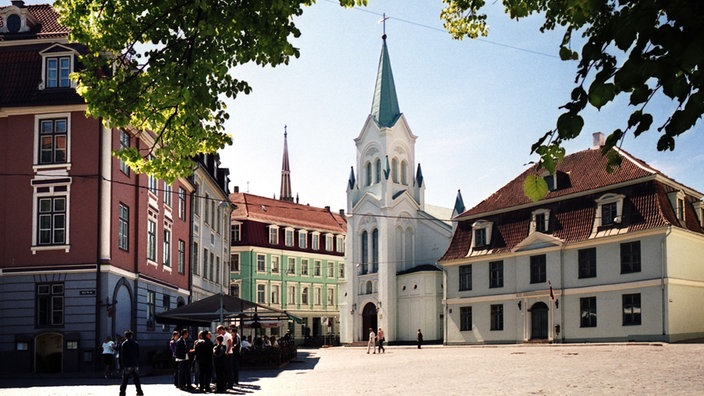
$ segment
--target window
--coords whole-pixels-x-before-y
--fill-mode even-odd
[[[153,176],[148,174],[147,179],[148,191],[156,196],[157,192],[157,179]]]
[[[298,234],[298,244],[300,249],[306,249],[307,247],[307,232],[303,230],[300,230]]]
[[[398,159],[393,157],[391,166],[392,180],[394,183],[398,183],[399,182],[398,175]]]
[[[482,228],[483,229],[478,229],[474,230],[474,236],[475,246],[484,246],[487,244],[486,241],[486,229]]]
[[[278,231],[278,227],[274,226],[269,226],[269,244],[271,244],[275,245],[279,243]]]
[[[199,186],[197,183],[195,186],[196,195],[195,193],[195,199],[193,199],[193,213],[196,215],[200,216],[200,203],[201,199],[198,194],[199,190]]]
[[[296,286],[289,286],[288,288],[287,305],[292,306],[296,305]]]
[[[272,285],[271,288],[271,303],[274,304],[279,304],[279,285]]]
[[[234,223],[236,224],[232,224],[232,233],[231,238],[232,242],[240,242],[241,240],[241,226],[243,226],[239,223]]]
[[[368,273],[368,235],[367,231],[364,231],[361,236],[361,271],[361,275]]]
[[[472,249],[481,248],[488,246],[491,242],[491,235],[493,223],[485,220],[480,220],[475,222],[472,226],[473,232],[473,236],[471,246]]]
[[[289,247],[292,247],[294,244],[294,230],[292,229],[287,228],[285,231],[285,245]]]
[[[489,263],[489,288],[500,288],[504,286],[503,263],[503,261],[495,261]]]
[[[34,242],[36,246],[59,246],[68,244],[68,185],[55,185],[53,186],[47,186],[35,187],[35,194],[37,197],[37,211],[35,221],[33,225],[34,231]]]
[[[257,257],[257,272],[266,272],[266,263],[265,265],[266,260],[266,256],[262,254],[258,254]]]
[[[641,294],[626,294],[622,296],[623,312],[623,326],[636,325],[641,325]]]
[[[214,259],[214,255],[211,251],[210,253],[209,268],[210,272],[209,277],[210,280],[215,280],[214,273],[214,265],[215,261]]]
[[[258,284],[257,287],[257,303],[263,304],[267,302],[265,300],[266,294],[266,285],[264,284]]]
[[[319,277],[321,276],[321,272],[322,268],[321,269],[322,264],[320,260],[315,260],[314,263],[314,276]]]
[[[167,310],[170,308],[170,304],[171,296],[167,294],[163,294],[162,299],[162,306],[163,310]]]
[[[221,283],[221,276],[222,272],[221,267],[220,256],[216,257],[215,276],[215,282],[217,283]]]
[[[547,232],[549,228],[549,219],[550,209],[539,209],[532,212],[531,216],[530,233],[537,232]]]
[[[231,284],[230,287],[230,295],[237,297],[240,297],[240,285],[238,284]]]
[[[289,257],[288,260],[287,273],[293,275],[295,275],[296,271],[296,258],[294,257]]]
[[[608,226],[614,224],[614,221],[617,216],[617,206],[615,202],[603,204],[601,208],[602,218],[602,226]]]
[[[586,297],[584,298],[580,298],[580,327],[597,327],[597,316],[596,297]]]
[[[640,272],[641,270],[641,260],[640,241],[634,241],[636,242],[623,243],[620,245],[621,265],[621,274]]]
[[[401,183],[404,185],[408,185],[407,176],[407,169],[408,165],[407,162],[408,161],[402,160],[401,165]]]
[[[178,211],[179,215],[179,219],[184,220],[186,220],[186,190],[180,187],[179,190],[178,196],[179,204]]]
[[[180,274],[184,274],[185,272],[185,241],[179,239],[178,242],[178,273]]]
[[[325,247],[326,251],[333,251],[333,235],[331,234],[326,234],[325,237]]]
[[[544,213],[540,213],[535,216],[536,231],[541,232],[545,232],[547,228],[545,225],[546,217]]]
[[[377,158],[375,162],[375,183],[379,183],[381,180],[381,173],[382,169],[381,164],[381,160]]]
[[[165,205],[170,206],[172,205],[172,186],[165,181],[164,180],[163,200],[165,204]]]
[[[314,296],[315,300],[314,299],[314,304],[319,306],[322,305],[322,290],[320,287],[316,287],[314,290],[315,294]]]
[[[171,231],[167,229],[164,230],[163,253],[163,265],[167,267],[171,267],[171,248],[170,244],[171,236]]]
[[[371,281],[367,281],[365,287],[365,293],[368,294],[372,294],[373,292],[373,286]]]
[[[209,265],[209,260],[208,251],[205,247],[203,250],[203,273],[202,277],[205,279],[208,279],[210,270],[209,269],[210,265],[212,265],[212,261]]]
[[[495,305],[490,305],[490,331],[499,331],[503,330],[504,323],[503,322],[503,304],[499,304]]]
[[[66,88],[71,86],[69,76],[71,70],[71,56],[62,56],[58,57],[45,57],[45,88]]]
[[[156,261],[156,222],[150,219],[148,220],[147,239],[148,239],[147,244],[147,259],[152,261]]]
[[[309,263],[308,259],[301,259],[301,275],[303,276],[307,276],[309,273]]]
[[[366,181],[365,185],[369,187],[372,183],[372,166],[370,162],[367,162],[365,165],[366,173],[365,171],[366,177]]]
[[[345,275],[344,274],[344,263],[340,262],[339,264],[338,262],[338,268],[339,276],[338,276],[340,279],[344,279]]]
[[[199,263],[199,247],[198,242],[193,242],[193,248],[192,255],[193,255],[191,272],[195,275],[199,275],[200,274]]]
[[[36,317],[37,327],[56,326],[60,326],[64,324],[64,283],[41,283],[36,285]]]
[[[39,151],[38,160],[39,164],[65,164],[68,160],[68,118],[58,118],[56,119],[43,119],[39,120]]]
[[[334,302],[335,301],[334,296],[334,289],[332,288],[328,288],[327,291],[327,306],[329,306],[330,307],[335,305]]]
[[[464,265],[459,267],[459,291],[472,290],[472,265]]]
[[[118,247],[121,249],[126,251],[129,250],[129,209],[125,204],[120,203],[118,207]]]
[[[230,267],[230,271],[233,272],[239,272],[240,270],[240,255],[237,253],[231,255]]]
[[[378,272],[379,258],[379,232],[377,228],[372,231],[372,272],[374,273]]]
[[[306,305],[308,305],[308,289],[309,288],[305,287],[302,289],[301,300],[301,304]]]
[[[685,209],[684,211],[685,206],[685,202],[683,198],[678,197],[676,207],[677,219],[683,221],[685,220]]]
[[[546,282],[546,255],[539,255],[535,256],[530,256],[530,284],[538,283],[542,283]]]
[[[120,130],[119,140],[119,144],[120,150],[124,150],[130,148],[130,136],[128,132],[124,130]],[[130,174],[130,169],[126,162],[120,159],[119,163],[120,163],[119,167],[121,172],[129,176]]]
[[[578,252],[578,278],[592,278],[597,276],[596,267],[596,248],[590,248],[586,249],[580,249]]]
[[[147,305],[146,320],[146,324],[147,330],[154,330],[155,328],[156,299],[156,295],[155,291],[147,290]]]
[[[311,241],[311,246],[312,250],[319,250],[319,233],[315,232],[312,234]]]
[[[281,257],[272,255],[271,258],[271,272],[274,273],[278,273],[279,271],[279,266],[280,258]]]
[[[336,237],[336,251],[339,253],[344,253],[345,249],[345,243],[344,236],[339,235],[337,236]]]
[[[597,217],[595,226],[609,227],[621,222],[623,206],[624,195],[616,194],[605,194],[595,201],[598,204]]]
[[[472,331],[472,306],[467,306],[465,307],[460,307],[460,331]]]

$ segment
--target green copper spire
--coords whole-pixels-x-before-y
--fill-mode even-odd
[[[400,111],[393,78],[386,42],[386,34],[382,36],[383,42],[372,106],[371,114],[379,125],[381,127],[390,127],[394,125],[400,115]]]

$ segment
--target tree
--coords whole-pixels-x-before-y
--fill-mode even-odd
[[[628,132],[637,136],[652,129],[654,120],[647,108],[655,96],[666,97],[675,102],[676,108],[663,123],[655,128],[661,135],[657,144],[657,151],[674,150],[676,137],[694,127],[704,110],[704,2],[696,0],[502,0],[503,5],[510,17],[518,20],[535,13],[544,14],[545,20],[540,31],[564,28],[565,32],[559,48],[559,57],[564,60],[578,60],[575,84],[569,101],[560,108],[566,110],[558,117],[555,128],[549,131],[533,144],[531,151],[540,154],[540,159],[537,168],[553,173],[557,164],[564,156],[563,142],[577,137],[585,125],[580,113],[589,106],[599,109],[620,95],[627,96],[633,109],[623,128],[616,129],[608,135],[602,153],[608,157],[608,171],[620,164],[621,158],[613,148],[620,145]],[[447,5],[440,15],[453,38],[487,36],[486,14],[480,13],[486,0],[442,0]],[[524,190],[530,198],[536,200],[545,196],[548,190],[546,182],[536,173],[525,181]],[[572,50],[573,37],[581,32],[583,44],[580,52]]]
[[[134,128],[137,132],[148,131],[155,135],[150,151],[139,153],[135,147],[119,151],[115,154],[138,172],[151,174],[168,181],[191,174],[193,167],[192,158],[201,153],[211,153],[231,143],[231,138],[223,129],[228,116],[223,96],[231,98],[251,90],[247,82],[233,77],[233,67],[250,62],[274,66],[288,63],[291,57],[299,57],[299,51],[288,41],[289,37],[297,37],[301,34],[292,21],[292,17],[301,15],[303,6],[311,4],[312,0],[249,1],[232,0],[57,0],[54,5],[60,15],[60,22],[70,30],[70,40],[84,44],[88,52],[80,58],[81,68],[72,75],[78,82],[77,90],[87,103],[89,115],[102,119],[107,126],[115,128]]]

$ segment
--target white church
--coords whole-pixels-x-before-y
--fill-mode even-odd
[[[437,261],[447,249],[452,233],[451,217],[453,210],[426,205],[424,196],[426,187],[420,164],[416,166],[415,149],[416,137],[412,132],[404,115],[400,112],[384,34],[371,112],[356,140],[356,170],[352,167],[347,186],[347,201],[348,221],[345,264],[345,283],[340,294],[340,339],[343,344],[368,340],[370,328],[384,330],[387,342],[415,341],[418,328],[422,331],[425,340],[443,340],[443,272]]]

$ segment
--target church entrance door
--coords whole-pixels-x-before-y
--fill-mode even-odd
[[[363,318],[362,323],[362,341],[369,341],[369,329],[371,328],[376,331],[377,327],[377,312],[376,305],[370,302],[365,305],[362,314]]]
[[[531,311],[531,340],[543,340],[548,339],[548,308],[546,304],[542,302],[538,302],[532,306]]]

